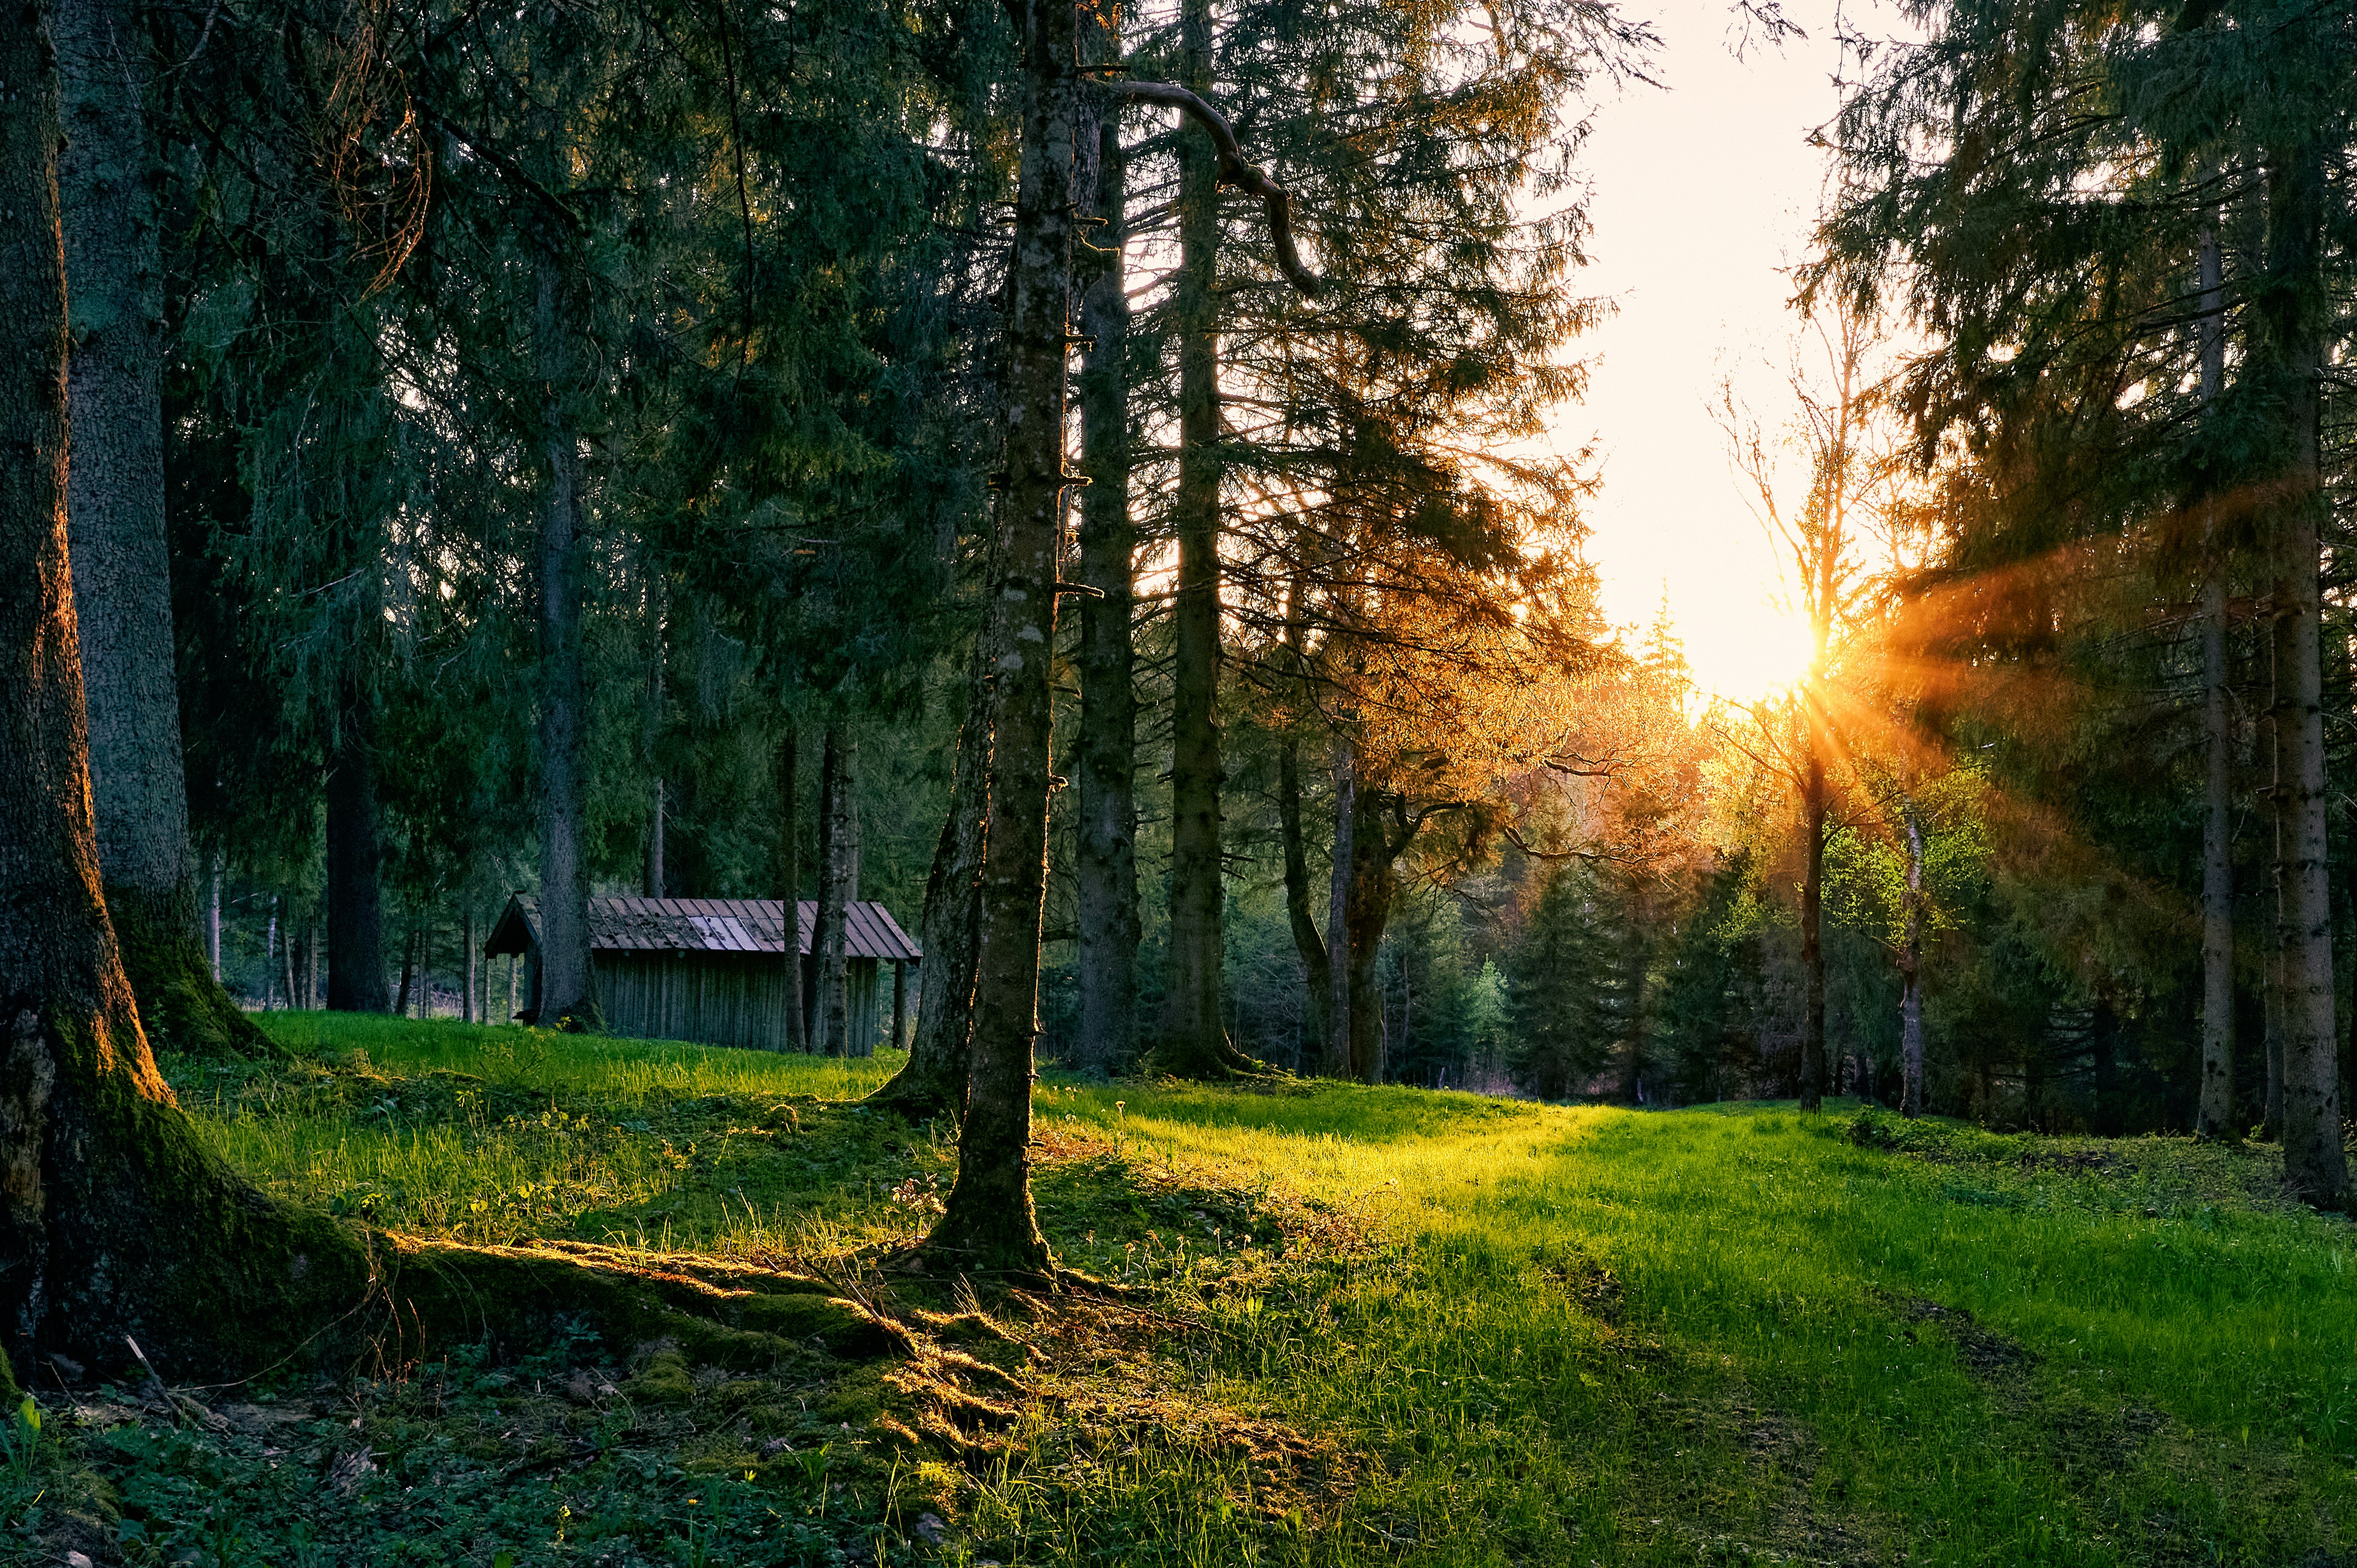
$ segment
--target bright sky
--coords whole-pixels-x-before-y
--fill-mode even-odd
[[[1582,342],[1593,371],[1587,399],[1556,420],[1556,438],[1567,446],[1593,438],[1601,457],[1602,491],[1586,508],[1608,616],[1617,624],[1650,624],[1664,591],[1699,682],[1731,697],[1749,698],[1792,679],[1806,662],[1806,637],[1783,613],[1776,557],[1727,466],[1723,437],[1706,406],[1725,375],[1771,426],[1785,412],[1771,363],[1784,359],[1795,322],[1781,268],[1803,259],[1826,162],[1806,135],[1835,111],[1834,0],[1791,0],[1785,11],[1809,36],[1734,56],[1738,22],[1729,0],[1636,0],[1628,10],[1653,20],[1664,44],[1653,73],[1663,89],[1633,85],[1598,105],[1583,162],[1593,186],[1587,292],[1619,302],[1619,312]],[[1882,31],[1889,18],[1852,0],[1847,18]]]

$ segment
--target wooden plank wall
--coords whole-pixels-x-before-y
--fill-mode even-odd
[[[773,1050],[789,1048],[785,1022],[785,971],[776,955],[698,952],[681,954],[601,950],[594,955],[599,998],[609,1031],[624,1037],[683,1040],[732,1047]],[[848,965],[849,1055],[870,1056],[890,1026],[878,1016],[879,1005],[889,1005],[876,961],[853,960]]]

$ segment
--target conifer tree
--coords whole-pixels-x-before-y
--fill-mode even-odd
[[[2346,210],[2314,172],[2346,145],[2351,42],[2338,15],[2297,4],[2203,5],[2105,12],[2059,0],[1925,5],[1926,45],[1881,60],[1845,107],[1840,136],[1849,176],[1824,231],[1831,255],[1819,274],[1860,301],[1894,288],[1937,349],[1921,360],[1904,394],[1922,450],[1956,452],[1947,570],[2016,575],[1975,635],[2010,647],[1996,667],[2022,671],[2097,648],[2115,603],[2059,548],[2083,539],[2117,539],[2158,586],[2228,575],[2263,589],[2266,638],[2281,675],[2270,716],[2283,769],[2267,800],[2282,826],[2284,1083],[2304,1086],[2286,1105],[2287,1166],[2312,1198],[2335,1203],[2346,1190],[2332,1027],[2325,839],[2316,520],[2324,502],[2318,379],[2338,332],[2321,302],[2347,259],[2332,241]],[[2210,884],[2212,925],[2225,896],[2214,853],[2186,857]],[[2210,708],[2220,660],[2202,653],[2196,685]],[[2222,1032],[2226,1009],[2213,984],[2208,1026]]]

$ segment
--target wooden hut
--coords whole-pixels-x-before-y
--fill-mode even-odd
[[[608,1029],[615,1035],[760,1049],[787,1049],[784,902],[776,900],[616,897],[587,901],[594,985]],[[850,903],[846,918],[848,1055],[871,1055],[877,1045],[904,1042],[909,998],[908,976],[920,951],[880,902]],[[511,955],[525,968],[523,1017],[535,1017],[539,1004],[540,924],[534,902],[519,894],[511,898],[485,942],[485,956]],[[795,950],[802,971],[806,1024],[816,997],[816,960],[811,950],[818,905],[805,900],[796,906]],[[881,976],[886,963],[894,966],[888,996]]]

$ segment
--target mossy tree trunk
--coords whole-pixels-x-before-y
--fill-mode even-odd
[[[1040,1273],[1052,1265],[1032,1204],[1028,1155],[1050,772],[1051,671],[1054,660],[1066,413],[1072,149],[1077,99],[1076,8],[1071,0],[1030,0],[1016,8],[1022,28],[1021,143],[1003,402],[1005,477],[997,520],[997,571],[978,656],[990,660],[990,751],[968,1101],[961,1128],[958,1170],[945,1212],[926,1244],[963,1266]]]
[[[164,332],[156,165],[144,98],[152,72],[142,16],[125,0],[57,0],[54,25],[68,140],[58,166],[71,336],[69,391],[73,452],[67,499],[99,863],[124,964],[155,1047],[219,1056],[268,1052],[270,1044],[215,980],[202,945],[199,863],[190,843],[177,695],[165,507],[161,385]]]
[[[404,1242],[360,1230],[257,1193],[208,1151],[156,1069],[102,895],[67,528],[67,334],[56,164],[60,137],[59,85],[46,6],[38,3],[0,12],[0,447],[16,456],[0,467],[0,1384],[56,1353],[104,1378],[132,1361],[129,1339],[168,1377],[234,1377],[301,1357],[311,1363],[371,1352],[395,1364],[441,1346],[576,1315],[620,1344],[669,1335],[706,1361],[767,1366],[815,1331],[844,1349],[888,1348],[888,1327],[851,1304],[825,1300],[819,1283],[724,1265],[653,1274],[592,1249],[528,1253]]]
[[[0,16],[0,182],[12,195],[0,208],[0,443],[13,456],[0,467],[0,1326],[20,1367],[34,1350],[58,1350],[104,1368],[121,1363],[128,1333],[162,1366],[210,1365],[223,1350],[265,1338],[283,1344],[286,1309],[316,1298],[361,1299],[367,1275],[361,1245],[325,1219],[301,1216],[251,1191],[203,1150],[155,1067],[102,895],[67,528],[67,336],[57,160],[61,137],[59,81],[46,7],[30,5]]]

